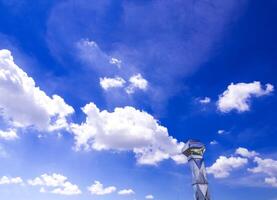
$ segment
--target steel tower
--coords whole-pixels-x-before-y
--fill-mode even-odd
[[[208,189],[208,185],[205,166],[204,164],[203,155],[205,151],[205,147],[201,142],[193,140],[189,140],[185,145],[182,151],[182,152],[188,159],[192,173],[192,184],[194,191],[194,196],[195,200],[210,200],[210,197]]]

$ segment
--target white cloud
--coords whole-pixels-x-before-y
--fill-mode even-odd
[[[135,194],[135,192],[131,189],[125,189],[118,191],[118,194],[121,195],[128,195]]]
[[[272,159],[263,159],[259,157],[255,157],[254,160],[255,163],[257,163],[257,166],[253,168],[247,170],[253,173],[263,173],[268,175],[273,176],[277,174],[277,161]]]
[[[82,110],[87,115],[86,122],[79,124],[71,124],[71,129],[74,135],[77,150],[83,149],[87,150],[91,149],[102,150],[134,151],[138,164],[150,164],[154,165],[163,160],[171,158],[178,163],[186,163],[186,157],[180,154],[181,150],[184,144],[169,136],[167,128],[161,126],[155,118],[146,112],[138,110],[132,107],[115,108],[114,112],[109,112],[106,110],[100,111],[94,103],[88,103]]]
[[[224,93],[220,95],[217,104],[218,109],[222,112],[226,112],[225,113],[229,112],[233,110],[237,110],[239,112],[249,111],[250,109],[250,101],[251,97],[258,97],[270,94],[274,91],[274,87],[270,84],[266,84],[265,89],[263,89],[263,87],[260,82],[256,81],[255,81],[251,83],[236,83],[238,84],[231,83],[228,87],[228,88]]]
[[[21,177],[13,177],[15,178],[11,177],[4,176],[2,177],[1,177],[0,181],[0,185],[15,184],[23,184],[23,181]]]
[[[10,50],[0,50],[0,102],[1,116],[15,127],[24,127],[33,126],[40,130],[53,130],[67,127],[66,117],[74,112],[73,108],[64,102],[64,101],[59,95],[54,95],[51,97],[47,96],[46,93],[36,86],[35,81],[30,77],[20,68],[15,64],[12,56]]]
[[[41,192],[46,192],[45,187],[49,187],[51,188],[50,193],[64,195],[74,195],[81,194],[81,190],[79,189],[77,185],[73,184],[72,183],[68,181],[68,178],[60,174],[52,173],[54,174],[44,174],[31,180],[28,180],[28,184],[32,186],[41,186],[40,191]]]
[[[256,156],[259,155],[257,152],[253,151],[249,151],[249,150],[245,148],[240,147],[236,149],[236,154],[237,154],[243,157],[251,158]]]
[[[86,63],[93,68],[104,78],[100,78],[100,83],[101,87],[105,90],[112,88],[121,88],[125,86],[126,82],[122,77],[126,77],[126,72],[121,69],[123,67],[122,62],[120,59],[111,56],[102,51],[98,44],[94,41],[86,39],[82,39],[77,42],[78,56],[82,61]],[[129,79],[129,84],[124,89],[127,94],[133,94],[137,90],[143,90],[143,91],[147,90],[148,85],[148,81],[139,73],[132,75]],[[128,66],[128,70],[133,71],[137,71],[137,68],[133,66]],[[117,76],[112,78],[107,76],[107,74],[118,74]],[[115,65],[117,68],[111,67]]]
[[[148,84],[147,80],[142,77],[141,74],[136,74],[138,75],[134,75],[129,78],[129,85],[126,87],[125,88],[126,93],[130,94],[134,93],[137,89],[144,90],[146,90],[148,85]],[[110,78],[108,77],[100,78],[100,85],[104,90],[108,90],[114,88],[123,88],[126,83],[126,82],[122,77],[116,76],[117,77]]]
[[[211,99],[209,97],[205,97],[205,98],[199,100],[200,103],[203,104],[207,104],[211,102]]]
[[[277,178],[275,177],[269,177],[265,178],[265,183],[271,185],[273,187],[277,187]]]
[[[225,130],[218,130],[217,134],[218,133],[220,135],[224,134],[225,132]]]
[[[249,161],[245,158],[237,157],[230,157],[228,158],[224,156],[220,156],[212,166],[207,168],[207,173],[212,174],[213,174],[215,178],[224,178],[229,176],[231,171],[234,169],[241,167],[247,164],[248,162]]]
[[[215,140],[214,140],[210,142],[211,145],[215,145],[219,143]]]
[[[119,68],[121,68],[121,65],[122,61],[116,58],[112,57],[111,57],[109,61],[110,64],[114,64],[115,65]]]
[[[18,138],[18,136],[15,129],[10,129],[6,131],[0,130],[0,139],[9,140],[13,140]]]
[[[33,186],[38,186],[36,185],[45,186],[55,187],[62,186],[64,184],[67,179],[68,178],[64,176],[59,174],[53,173],[55,174],[47,175],[49,174],[44,174],[39,177],[34,178],[36,179],[30,180],[29,179],[28,183]]]
[[[64,183],[63,187],[53,189],[53,190],[50,192],[54,194],[67,195],[72,195],[81,194],[81,192],[77,185],[75,185],[67,181],[67,182]]]
[[[103,184],[98,181],[94,181],[94,185],[93,183],[92,185],[88,187],[88,191],[89,190],[91,194],[98,195],[104,195],[112,193],[116,191],[116,187],[114,186],[112,186],[104,187]]]
[[[110,78],[104,77],[105,78],[100,78],[100,83],[101,87],[105,90],[107,90],[111,88],[119,88],[123,87],[126,82],[123,78],[119,77]]]
[[[154,199],[154,196],[150,194],[148,195],[147,196],[146,194],[145,199]]]
[[[136,89],[146,90],[148,86],[148,81],[142,77],[143,76],[139,73],[135,75],[134,75],[129,78],[130,85],[129,86],[125,88],[125,91],[129,94],[130,94],[134,93]]]

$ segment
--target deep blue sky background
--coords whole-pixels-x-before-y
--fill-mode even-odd
[[[263,1],[256,0],[235,2],[231,0],[226,1],[203,1],[198,11],[191,11],[190,7],[200,1],[67,1],[32,1],[0,0],[0,49],[9,49],[13,54],[16,63],[35,80],[37,85],[48,94],[60,94],[68,104],[74,107],[75,111],[72,121],[79,122],[85,120],[80,108],[89,102],[95,102],[98,108],[112,110],[116,107],[129,105],[145,110],[157,118],[161,124],[168,128],[170,134],[180,141],[185,141],[190,138],[199,139],[207,145],[206,162],[208,167],[221,155],[230,156],[237,147],[244,147],[262,153],[264,157],[277,158],[276,137],[277,99],[275,94],[251,100],[251,111],[243,113],[234,112],[222,113],[217,110],[216,103],[219,94],[223,93],[230,83],[259,81],[264,84],[269,83],[277,87],[277,28],[276,24],[277,14],[277,2],[273,0]],[[81,187],[85,188],[95,180],[100,180],[107,185],[118,185],[122,187],[132,187],[136,189],[136,199],[143,199],[146,194],[151,193],[158,199],[191,199],[190,174],[187,166],[175,164],[171,161],[165,161],[156,166],[138,166],[132,153],[90,152],[76,152],[71,149],[74,142],[72,136],[65,131],[62,139],[50,134],[41,139],[36,131],[30,131],[14,142],[1,141],[1,145],[10,154],[9,158],[1,158],[0,176],[8,175],[29,178],[48,172],[58,172],[66,175]],[[79,59],[74,45],[77,41],[84,38],[95,41],[105,54],[118,56],[126,66],[134,66],[131,70],[126,69],[121,75],[127,77],[134,69],[140,71],[153,87],[147,93],[139,92],[130,97],[108,96],[99,85],[99,78],[104,72]],[[229,200],[234,199],[273,200],[277,198],[276,188],[265,186],[252,186],[239,184],[236,178],[245,175],[246,171],[239,171],[229,178],[219,180],[209,176],[213,199]],[[81,196],[71,197],[42,194],[34,189],[0,186],[0,197],[18,199],[88,199],[95,198],[86,193]],[[199,104],[198,99],[206,96],[211,97],[211,103],[206,105]],[[216,134],[221,128],[229,133],[225,135]],[[107,196],[99,199],[116,199],[119,197]],[[214,139],[219,143],[213,146],[208,143]]]

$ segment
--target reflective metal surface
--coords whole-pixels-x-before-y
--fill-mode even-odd
[[[210,196],[208,188],[208,183],[207,179],[205,166],[203,158],[203,155],[205,151],[205,147],[201,142],[193,140],[189,140],[185,145],[182,152],[186,156],[187,156],[192,173],[192,184],[194,191],[194,196],[195,200],[210,200]]]

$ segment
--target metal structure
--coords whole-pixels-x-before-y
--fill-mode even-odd
[[[194,196],[195,200],[210,200],[210,196],[208,188],[208,183],[207,179],[205,166],[204,164],[203,155],[205,151],[205,147],[201,142],[193,140],[189,140],[185,145],[182,151],[182,152],[188,159],[192,173],[192,184],[194,191]]]

